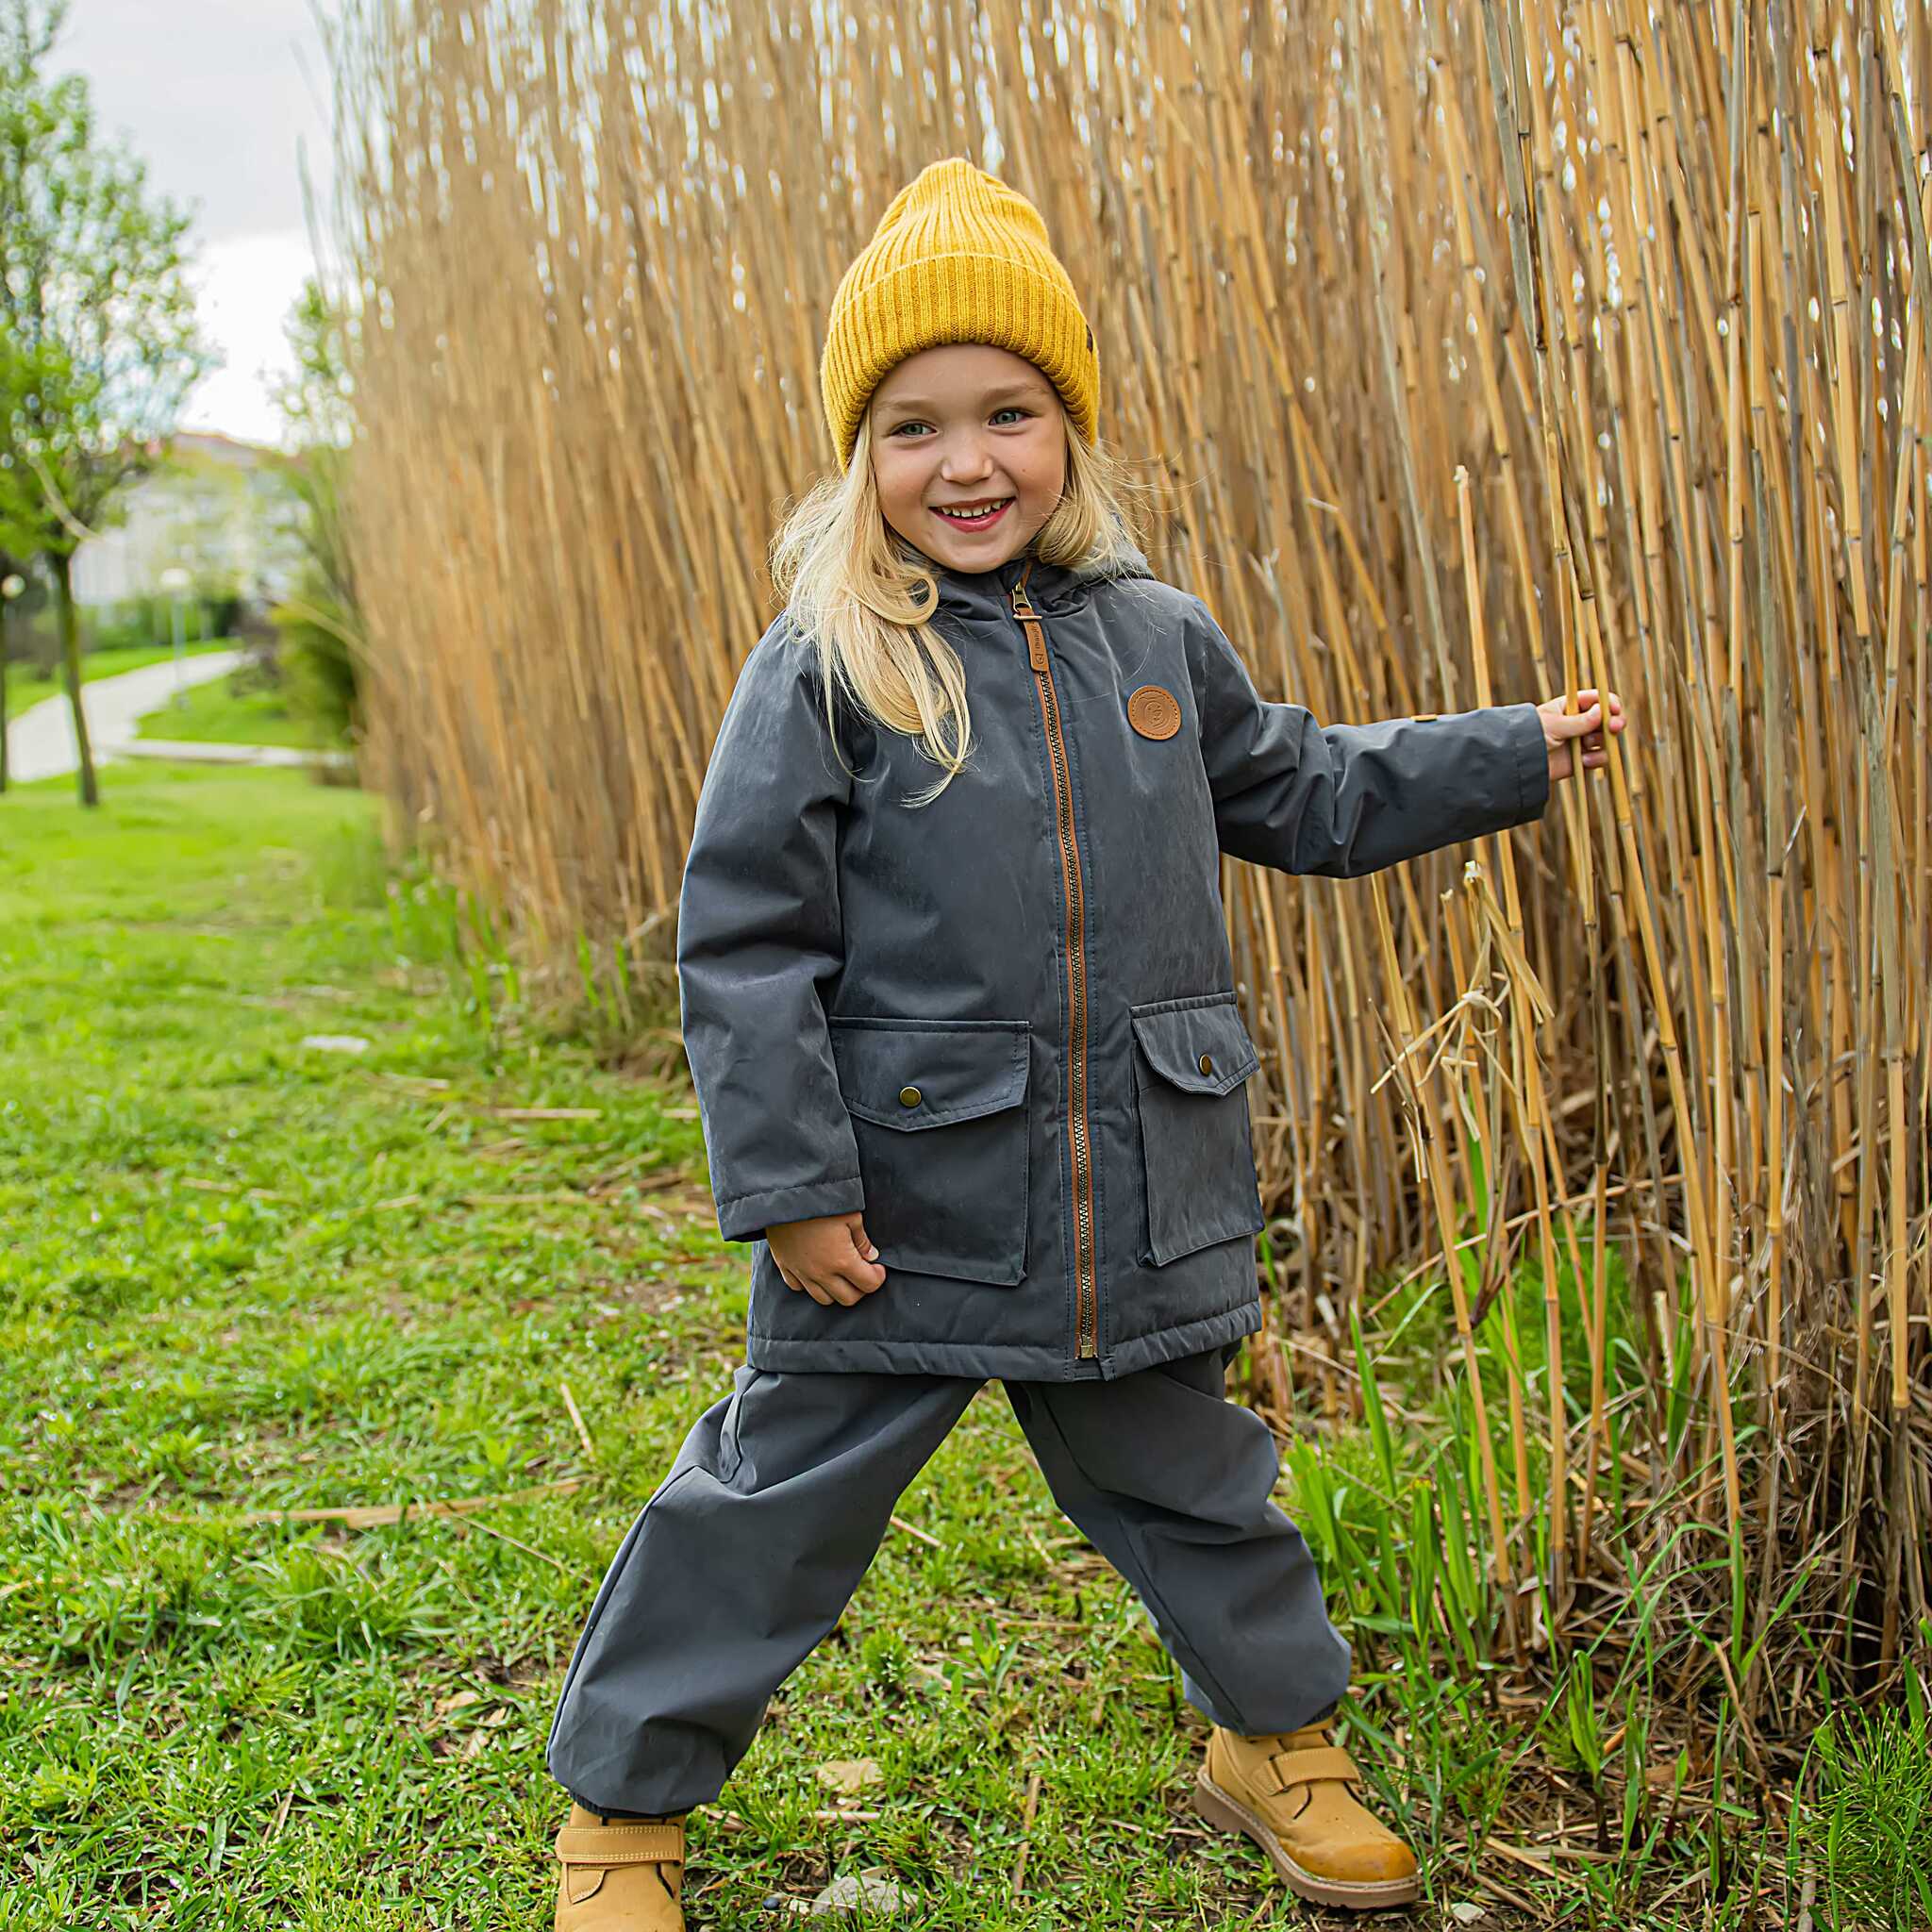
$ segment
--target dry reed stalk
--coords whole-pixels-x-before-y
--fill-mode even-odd
[[[1924,962],[1932,953],[1932,593],[1928,582],[1932,28],[1794,0],[1704,0],[1655,13],[1627,0],[1461,0],[1426,11],[1353,0],[1341,15],[1077,0],[917,0],[904,8],[596,0],[347,0],[337,30],[339,235],[358,322],[352,530],[374,647],[366,768],[396,826],[508,924],[535,974],[574,986],[577,935],[664,986],[668,920],[708,747],[740,662],[772,612],[760,561],[775,513],[825,462],[814,354],[834,280],[895,187],[941,153],[967,153],[1034,196],[1094,316],[1108,437],[1148,469],[1154,566],[1208,599],[1264,690],[1341,720],[1613,685],[1633,716],[1600,784],[1570,786],[1537,831],[1501,839],[1443,909],[1459,854],[1421,861],[1374,889],[1224,869],[1235,972],[1263,1056],[1255,1144],[1291,1290],[1270,1319],[1331,1344],[1386,1268],[1437,1250],[1455,1291],[1476,1174],[1492,1191],[1471,1332],[1505,1364],[1514,1506],[1484,1525],[1500,1579],[1538,1494],[1557,1499],[1553,1607],[1596,1588],[1619,1369],[1609,1248],[1622,1259],[1655,1399],[1624,1419],[1659,1487],[1704,1468],[1688,1506],[1775,1579],[1799,1549],[1821,1555],[1801,1607],[1840,1663],[1884,1670],[1929,1612],[1921,1545],[1932,1508],[1928,1231],[1932,1066]],[[1498,1002],[1487,1067],[1380,1092],[1379,1019],[1408,1000],[1421,1034],[1470,991]],[[1532,1435],[1508,1275],[1518,1229],[1541,1257],[1548,1378]],[[1661,1427],[1680,1341],[1703,1407],[1674,1466]],[[1339,1422],[1354,1392],[1319,1365],[1310,1399]],[[1766,1659],[1746,1697],[1794,1697],[1792,1670]],[[1584,1348],[1565,1370],[1564,1314],[1574,1301]],[[1674,1570],[1672,1588],[1709,1608],[1711,1584]],[[1655,1555],[1676,1526],[1659,1510],[1641,1532]]]

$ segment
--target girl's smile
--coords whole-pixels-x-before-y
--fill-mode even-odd
[[[968,506],[934,506],[935,512],[954,527],[975,532],[987,530],[996,525],[1016,499],[1009,495],[989,502],[983,501]]]

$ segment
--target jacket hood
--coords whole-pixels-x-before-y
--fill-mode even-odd
[[[939,608],[972,615],[985,615],[992,608],[1008,608],[1011,589],[1030,561],[1033,567],[1027,580],[1028,600],[1045,614],[1075,608],[1083,602],[1094,583],[1125,578],[1149,578],[1152,574],[1145,556],[1129,541],[1125,554],[1111,564],[1083,563],[1072,566],[1044,563],[1025,550],[990,572],[961,572],[929,559],[939,589]]]

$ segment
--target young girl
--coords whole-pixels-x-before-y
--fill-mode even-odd
[[[558,1932],[668,1932],[679,1927],[684,1813],[716,1797],[779,1685],[838,1621],[908,1485],[988,1378],[999,1378],[1059,1506],[1134,1586],[1211,1730],[1195,1802],[1212,1822],[1250,1835],[1304,1898],[1363,1907],[1406,1903],[1419,1889],[1411,1852],[1356,1801],[1357,1767],[1327,1733],[1349,1672],[1302,1536],[1270,1500],[1279,1467],[1268,1427],[1223,1395],[1227,1355],[1260,1321],[1253,1235],[1262,1226],[1244,1083],[1259,1064],[1239,1008],[1217,876],[1220,852],[1289,872],[1351,876],[1541,815],[1553,778],[1606,761],[1601,733],[1624,725],[1615,695],[1324,729],[1298,705],[1265,702],[1202,601],[1152,576],[1128,534],[1098,433],[1094,337],[1033,206],[962,159],[929,167],[895,198],[836,292],[822,360],[823,401],[843,467],[796,509],[774,547],[785,608],[747,658],[715,740],[682,883],[677,949],[683,1020],[723,1237],[752,1242],[747,1358],[729,1396],[701,1417],[614,1559],[571,1663],[548,1746],[548,1767],[576,1801],[559,1838]]]

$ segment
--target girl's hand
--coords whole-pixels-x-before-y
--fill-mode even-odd
[[[765,1237],[787,1287],[807,1293],[823,1306],[853,1306],[884,1285],[886,1271],[876,1261],[877,1251],[863,1229],[861,1213],[856,1210],[841,1214],[809,1218],[766,1227]]]
[[[1576,693],[1580,709],[1574,713],[1566,710],[1566,696],[1558,695],[1538,705],[1549,755],[1549,773],[1552,782],[1569,777],[1575,766],[1571,743],[1580,740],[1582,768],[1595,770],[1607,764],[1603,731],[1622,732],[1627,724],[1621,700],[1613,691],[1603,704],[1595,688],[1586,688]]]

